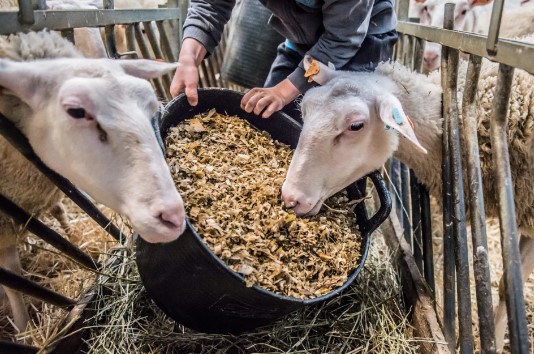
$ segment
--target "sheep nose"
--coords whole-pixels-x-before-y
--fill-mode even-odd
[[[438,58],[439,56],[439,54],[434,52],[426,52],[423,59],[426,66],[430,67],[433,66],[433,65]]]
[[[292,197],[294,196],[289,196],[282,194],[282,197],[281,197],[283,204],[284,209],[292,209],[296,207],[299,203],[297,199],[298,198]]]
[[[158,215],[158,219],[166,226],[172,229],[176,229],[180,231],[180,234],[183,230],[185,225],[185,211],[183,203],[176,203],[165,207]]]

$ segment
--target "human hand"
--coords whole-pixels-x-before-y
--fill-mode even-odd
[[[298,89],[292,84],[290,80],[286,79],[272,88],[254,88],[247,92],[242,99],[241,104],[242,109],[249,113],[255,112],[253,113],[257,115],[261,113],[263,118],[268,118],[275,112],[281,110],[286,105],[295,99],[300,93]]]
[[[207,52],[203,45],[199,42],[191,38],[186,38],[182,44],[178,65],[170,87],[170,92],[172,97],[176,97],[180,93],[184,92],[190,105],[195,106],[198,104],[198,87],[199,77],[198,66],[205,56]]]

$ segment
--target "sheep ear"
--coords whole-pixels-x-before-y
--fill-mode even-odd
[[[329,81],[334,75],[336,70],[333,64],[329,62],[328,65],[321,63],[314,59],[309,55],[305,55],[303,62],[304,69],[306,70],[305,76],[308,80],[312,80],[320,85],[323,85]]]
[[[121,60],[116,60],[127,74],[137,77],[145,79],[152,79],[157,78],[167,73],[174,71],[177,67],[179,63],[170,63],[162,62],[154,60],[142,59],[123,59]]]
[[[393,129],[409,140],[419,151],[426,154],[427,150],[420,144],[415,134],[413,125],[406,114],[404,112],[400,103],[397,98],[392,95],[383,93],[377,100],[377,107],[378,115],[385,125],[385,129]]]
[[[39,66],[29,62],[15,62],[8,60],[0,59],[0,89],[5,89],[9,91],[26,103],[32,107],[35,107],[40,97],[38,93],[40,88],[45,82],[39,72]]]

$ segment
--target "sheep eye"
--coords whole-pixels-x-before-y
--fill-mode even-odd
[[[467,13],[467,9],[463,9],[465,10],[462,10],[461,15],[465,15]]]
[[[428,12],[428,8],[429,7],[425,6],[422,8],[423,12]]]
[[[85,117],[86,116],[86,112],[85,109],[81,108],[68,108],[66,112],[73,118],[77,119],[81,119]]]
[[[353,131],[357,131],[361,130],[364,126],[364,123],[362,122],[355,122],[350,125],[349,130]]]

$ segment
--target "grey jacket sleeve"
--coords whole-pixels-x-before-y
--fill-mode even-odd
[[[204,45],[208,53],[212,53],[220,41],[225,24],[229,21],[233,8],[235,4],[235,0],[191,0],[187,16],[183,28],[183,39],[188,38],[194,38]]]
[[[322,8],[324,32],[316,43],[310,49],[307,54],[326,65],[330,62],[338,69],[342,67],[346,64],[355,56],[366,36],[368,29],[374,2],[373,0],[362,0],[358,1],[350,0],[326,0]],[[296,70],[288,76],[289,80],[303,93],[312,86],[304,76],[305,71],[301,62]]]

